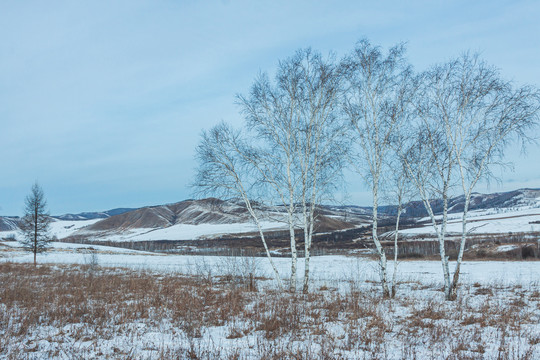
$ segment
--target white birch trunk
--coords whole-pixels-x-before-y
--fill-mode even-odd
[[[290,243],[291,253],[291,266],[290,289],[291,292],[296,292],[297,284],[297,258],[296,241],[295,236],[294,225],[291,218],[289,222]]]
[[[394,239],[394,264],[392,280],[391,291],[391,297],[394,298],[396,294],[397,288],[396,283],[397,285],[397,278],[398,256],[398,248],[399,228],[400,218],[402,206],[401,202],[401,198],[399,201],[397,213],[395,230]]]
[[[305,200],[303,202],[303,220],[304,242],[304,262],[305,266],[304,271],[303,294],[308,292],[309,270],[309,264],[310,256],[309,249],[310,251],[309,242],[309,228],[308,219]]]
[[[263,231],[257,216],[252,208],[249,200],[244,195],[244,201],[247,207],[250,214],[254,220],[256,224],[268,259],[274,272],[278,285],[280,290],[283,290],[283,286],[280,275],[270,253]]]
[[[450,275],[448,257],[445,252],[445,241],[447,221],[448,205],[448,200],[447,189],[449,185],[445,184],[445,189],[443,195],[443,212],[441,228],[441,235],[439,238],[440,253],[443,269],[444,278],[445,286],[444,293],[445,291],[445,297],[448,301],[450,298],[450,287],[451,289]]]
[[[383,292],[383,297],[386,298],[390,296],[390,292],[388,287],[387,272],[387,260],[386,255],[377,235],[378,225],[377,217],[378,215],[378,187],[376,182],[374,182],[373,191],[373,214],[372,235],[379,257],[380,274],[381,280],[381,284]]]
[[[448,297],[448,291],[450,287],[450,279],[449,272],[448,259],[445,253],[445,239],[446,227],[447,215],[446,217],[447,209],[447,197],[446,193],[443,193],[443,200],[444,204],[443,209],[443,219],[442,223],[440,227],[436,222],[436,218],[434,214],[433,210],[429,202],[429,199],[423,190],[426,190],[418,186],[419,190],[421,190],[421,194],[422,200],[427,211],[429,215],[434,229],[436,233],[439,244],[439,249],[443,271],[444,276],[445,290],[445,297]],[[445,184],[445,190],[447,187]]]
[[[314,225],[314,207],[313,204],[310,208],[308,223],[309,223],[309,226],[305,226],[305,253],[306,251],[305,258],[305,266],[304,281],[303,292],[307,294],[309,290],[310,272],[310,266],[309,268],[310,260],[310,253],[312,242],[313,231]]]
[[[462,219],[462,232],[458,256],[453,276],[449,297],[450,301],[457,298],[457,289],[459,281],[460,272],[467,236],[467,220],[472,191],[476,184],[480,179],[485,162],[492,148],[491,146],[487,153],[480,163],[481,164],[476,175],[467,188],[465,178],[464,168],[460,156],[458,156],[458,164],[460,172],[462,187],[465,197],[464,209]]]
[[[461,263],[462,263],[463,255],[466,242],[467,234],[467,220],[468,210],[470,202],[470,193],[466,195],[463,217],[462,218],[462,234],[461,238],[459,251],[457,259],[456,266],[454,271],[453,278],[449,294],[449,299],[454,300],[457,296],[457,288],[459,280]]]
[[[304,274],[303,293],[307,293],[309,289],[309,277],[310,249],[310,235],[308,228],[308,226],[305,222],[304,229],[304,249],[305,253],[304,262],[305,265]],[[307,221],[307,219],[304,220]]]

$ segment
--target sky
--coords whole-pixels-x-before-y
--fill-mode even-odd
[[[468,51],[479,52],[487,62],[500,68],[502,76],[518,85],[540,86],[540,1],[264,1],[144,1],[0,1],[0,155],[2,162],[0,173],[0,215],[22,215],[25,197],[36,180],[43,188],[52,215],[171,203],[193,197],[191,188],[196,166],[194,155],[201,132],[223,120],[239,127],[243,122],[235,102],[235,94],[246,94],[258,73],[262,71],[272,74],[279,60],[290,56],[299,48],[311,47],[326,54],[332,51],[340,58],[352,49],[356,41],[365,37],[386,48],[400,42],[407,42],[408,58],[416,70],[420,71]],[[530,146],[527,154],[509,148],[507,160],[514,163],[514,170],[501,172],[502,182],[479,186],[477,191],[490,192],[511,190],[523,187],[540,187],[540,146]],[[372,198],[359,179],[348,177],[348,203],[368,206]]]

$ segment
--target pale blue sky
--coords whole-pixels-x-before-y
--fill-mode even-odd
[[[357,40],[365,36],[384,47],[407,40],[410,61],[418,71],[468,50],[481,52],[484,59],[500,68],[503,75],[519,84],[540,85],[540,2],[533,1],[179,1],[4,1],[0,2],[0,151],[2,162],[0,177],[0,215],[21,215],[24,199],[35,179],[43,186],[52,214],[110,209],[116,207],[135,207],[179,201],[191,196],[189,185],[194,172],[194,152],[201,130],[223,120],[239,125],[241,121],[234,103],[234,94],[246,93],[259,70],[272,72],[278,60],[290,55],[298,48],[310,46],[323,52],[335,51],[339,57],[349,51]],[[503,186],[491,185],[490,192],[526,187],[540,187],[539,147],[533,147],[525,159],[516,151],[509,152],[509,159],[516,163],[515,172],[503,174]],[[360,184],[350,183],[349,191],[355,203],[367,206],[371,199]]]

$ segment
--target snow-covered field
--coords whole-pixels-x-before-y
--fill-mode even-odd
[[[127,229],[120,231],[89,231],[84,228],[93,224],[102,219],[94,219],[92,220],[56,220],[51,222],[49,234],[59,239],[64,239],[75,234],[87,236],[92,239],[123,242],[128,241],[178,240],[192,240],[200,238],[211,238],[229,234],[240,234],[257,232],[258,230],[255,224],[249,222],[243,223],[221,224],[201,224],[197,225],[183,224],[179,224],[164,228],[141,228]],[[266,231],[270,230],[285,229],[284,223],[271,221],[262,221],[261,226]],[[4,238],[13,237],[20,239],[22,235],[17,231],[4,231],[0,233],[0,237]]]
[[[146,252],[113,247],[55,242],[52,246],[52,250],[38,255],[37,259],[38,263],[62,264],[86,264],[89,260],[90,249],[95,249],[100,266],[123,267],[138,270],[147,270],[161,272],[174,272],[192,275],[203,267],[217,275],[222,275],[222,271],[230,271],[222,266],[228,257],[214,256],[176,255]],[[496,282],[502,284],[519,284],[524,285],[534,282],[540,282],[540,262],[488,261],[473,261],[462,264],[462,282],[471,284],[477,282],[485,283]],[[312,279],[319,285],[335,282],[337,283],[344,279],[354,277],[363,281],[375,281],[379,278],[377,262],[366,258],[334,255],[332,256],[319,256],[311,258]],[[439,261],[426,261],[398,261],[399,280],[433,282],[439,282],[442,286],[442,268]],[[16,242],[0,242],[0,261],[29,263],[33,262],[33,254],[23,251]],[[257,258],[257,276],[272,277],[272,271],[267,258]],[[290,271],[290,258],[273,258],[283,279],[287,279]],[[303,274],[303,259],[299,259],[298,273]],[[389,262],[390,275],[393,268],[393,262]]]
[[[467,229],[473,234],[504,234],[520,232],[536,232],[540,231],[540,208],[536,207],[524,207],[512,209],[498,210],[493,209],[485,210],[471,211],[468,216],[468,220]],[[462,213],[455,213],[448,216],[448,224],[447,229],[448,233],[461,233],[462,229],[461,219],[463,215]],[[409,236],[431,234],[435,234],[433,228],[430,223],[425,226],[416,228],[405,229],[400,232]],[[431,218],[424,218],[420,221],[431,221]],[[436,216],[437,220],[441,220],[441,216]]]
[[[230,234],[237,234],[257,232],[257,226],[253,223],[235,223],[231,224],[201,224],[197,225],[183,224],[179,224],[164,228],[152,229],[145,228],[131,229],[120,232],[104,233],[96,232],[87,232],[83,230],[80,234],[99,237],[104,240],[121,242],[128,241],[176,240],[192,240],[200,238],[210,238]],[[283,223],[275,222],[261,222],[261,225],[264,230],[269,230],[284,229]]]
[[[59,220],[55,219],[50,223],[49,232],[50,236],[62,239],[72,235],[77,231],[85,227],[93,224],[102,219],[82,220]],[[20,231],[13,230],[11,231],[4,231],[0,232],[0,237],[3,238],[13,237],[19,239],[23,236]]]
[[[38,255],[38,264],[53,264],[47,268],[34,270],[32,255],[24,252],[16,242],[0,242],[0,268],[21,273],[3,281],[6,287],[0,295],[0,358],[59,359],[83,358],[116,359],[136,358],[149,359],[187,358],[282,359],[442,359],[533,359],[540,357],[540,262],[512,262],[494,261],[466,262],[462,269],[462,284],[458,301],[445,302],[441,291],[442,271],[439,261],[404,261],[399,263],[398,294],[396,299],[381,301],[378,283],[378,267],[373,260],[346,256],[320,256],[311,259],[312,281],[310,295],[294,295],[278,291],[267,259],[157,254],[111,247],[61,243],[53,243],[50,252]],[[290,271],[290,259],[275,258],[282,279],[287,281]],[[256,280],[256,290],[243,290],[233,280],[238,277]],[[26,288],[34,281],[44,288],[33,295],[34,288]],[[40,291],[52,293],[44,304],[39,298]],[[45,313],[35,315],[25,307],[33,306]],[[14,294],[26,298],[19,306]],[[299,274],[303,274],[303,261],[299,260]],[[9,264],[28,264],[19,269]],[[66,311],[55,308],[65,306]]]

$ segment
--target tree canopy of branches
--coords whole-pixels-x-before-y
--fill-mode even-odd
[[[445,283],[445,297],[450,300],[455,298],[467,235],[467,218],[472,192],[479,180],[492,176],[492,168],[496,165],[503,165],[504,152],[512,140],[528,141],[532,139],[529,135],[537,123],[540,106],[538,91],[528,86],[514,88],[510,82],[505,81],[501,78],[497,69],[480,60],[478,55],[465,54],[446,63],[434,66],[421,75],[421,89],[415,101],[417,121],[415,136],[410,136],[411,144],[403,159],[410,175],[418,189],[438,238]],[[455,270],[451,276],[444,245],[446,233],[449,194],[453,186],[460,188],[465,200],[462,222],[462,233]],[[443,203],[442,223],[438,225],[429,200],[435,197],[442,199]]]
[[[195,185],[199,194],[210,194],[225,197],[234,197],[241,198],[257,228],[268,259],[271,265],[280,288],[283,287],[279,273],[272,259],[258,214],[252,203],[254,196],[253,190],[255,177],[249,162],[250,152],[247,146],[241,138],[241,133],[233,129],[224,122],[207,131],[203,131],[201,141],[197,149],[197,157],[199,164]]]
[[[310,254],[317,216],[317,205],[330,199],[342,180],[342,169],[349,167],[357,171],[370,189],[373,196],[372,237],[379,260],[383,297],[395,296],[397,266],[399,219],[402,203],[414,195],[420,197],[429,216],[438,241],[443,270],[445,295],[448,300],[455,299],[467,236],[471,230],[466,227],[472,191],[480,180],[492,178],[494,166],[503,165],[505,151],[513,141],[527,142],[532,139],[533,129],[537,126],[540,109],[540,95],[536,88],[529,86],[517,87],[501,78],[498,70],[482,61],[477,55],[466,54],[442,64],[436,65],[419,74],[415,74],[405,56],[405,45],[399,44],[385,52],[365,39],[358,42],[353,51],[338,62],[332,55],[327,58],[310,49],[302,49],[279,63],[274,78],[262,73],[255,80],[248,95],[238,95],[237,100],[246,124],[240,132],[223,123],[204,133],[197,151],[199,166],[196,185],[204,194],[241,197],[257,226],[268,257],[272,261],[259,218],[251,200],[279,208],[289,231],[291,258],[290,290],[297,290],[297,229],[303,232],[305,260],[303,291],[308,292]],[[387,257],[378,235],[378,208],[382,192],[394,194],[398,209],[394,238],[394,274],[390,285],[387,272]],[[460,192],[465,198],[461,236],[455,269],[451,275],[446,249],[449,195]],[[443,202],[441,218],[434,211],[431,205],[435,198]],[[279,281],[280,277],[274,265],[274,270]]]
[[[248,98],[239,94],[238,99],[247,122],[247,127],[253,134],[259,145],[255,147],[251,157],[253,166],[258,170],[261,182],[266,185],[269,197],[275,200],[286,209],[292,258],[290,287],[293,292],[296,288],[296,267],[297,257],[295,227],[302,226],[304,236],[305,269],[303,291],[308,292],[310,253],[314,228],[316,207],[335,187],[344,164],[344,156],[347,150],[346,131],[337,113],[341,88],[341,78],[333,58],[325,59],[320,54],[309,49],[298,50],[295,55],[280,62],[273,83],[264,73],[255,80]]]
[[[309,288],[309,264],[312,238],[315,228],[317,204],[330,197],[340,178],[347,148],[346,131],[337,115],[341,85],[338,69],[333,57],[325,58],[310,49],[298,50],[293,56],[279,62],[273,81],[264,72],[256,78],[248,96],[238,95],[238,102],[247,124],[243,132],[235,132],[224,123],[204,134],[198,149],[199,168],[195,185],[207,193],[227,195],[235,194],[243,199],[248,209],[252,209],[250,198],[257,198],[258,202],[284,209],[285,219],[289,229],[291,261],[290,291],[297,291],[297,245],[295,229],[302,228],[304,239],[305,268],[303,289],[306,293]],[[264,234],[254,211],[250,211],[264,242]],[[270,254],[265,243],[265,248],[270,259]]]
[[[353,140],[357,147],[357,156],[352,158],[352,165],[360,174],[371,189],[373,198],[372,236],[379,258],[381,281],[383,296],[387,297],[391,295],[387,277],[387,260],[385,251],[378,237],[378,212],[380,183],[392,149],[391,144],[393,138],[409,115],[409,108],[415,92],[415,80],[410,66],[405,58],[405,48],[402,44],[391,48],[385,56],[379,47],[373,45],[365,39],[358,42],[353,52],[342,62],[342,70],[347,83],[343,104],[344,113],[349,122],[351,130],[354,134]]]
[[[47,203],[42,189],[37,182],[31,187],[31,193],[25,198],[25,213],[20,226],[23,236],[22,245],[27,250],[33,252],[34,256],[34,265],[37,265],[37,254],[46,250],[51,239],[49,235],[49,225],[51,220],[47,211]]]

